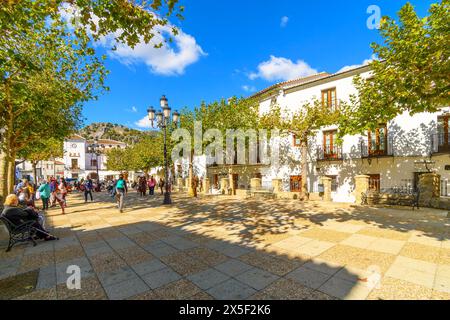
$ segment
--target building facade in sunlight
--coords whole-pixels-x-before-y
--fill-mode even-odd
[[[321,177],[326,176],[332,179],[332,200],[340,202],[355,202],[355,175],[370,175],[369,188],[378,191],[390,188],[405,188],[414,189],[418,183],[419,176],[426,172],[435,172],[441,176],[441,196],[449,195],[450,165],[450,108],[445,107],[435,113],[422,113],[411,116],[405,113],[386,123],[379,124],[378,130],[360,135],[345,136],[341,145],[337,141],[338,126],[322,127],[308,142],[308,192],[318,193]],[[321,100],[324,105],[331,109],[339,108],[339,101],[348,101],[350,95],[357,93],[353,83],[353,78],[358,75],[364,78],[369,77],[371,72],[367,65],[335,74],[320,73],[309,77],[279,83],[257,93],[253,97],[260,99],[260,113],[268,111],[271,104],[276,104],[293,112],[314,98]],[[249,189],[251,178],[261,178],[263,187],[270,188],[273,179],[282,179],[282,187],[285,192],[301,192],[301,178],[300,147],[298,139],[293,135],[278,141],[280,148],[280,162],[277,166],[260,164],[254,165],[207,165],[204,173],[210,180],[213,186],[218,184],[222,178],[232,176],[235,189]]]
[[[126,144],[118,141],[106,139],[100,139],[97,141],[98,147],[97,153],[93,152],[91,148],[95,142],[92,140],[88,140],[78,135],[74,135],[64,140],[64,176],[67,178],[80,179],[89,176],[93,179],[110,180],[118,178],[120,172],[107,170],[106,166],[107,158],[106,152],[113,148],[126,148]],[[98,178],[97,175],[97,167],[98,169]]]

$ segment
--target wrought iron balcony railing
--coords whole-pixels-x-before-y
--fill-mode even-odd
[[[317,160],[320,161],[338,161],[343,160],[343,158],[342,147],[337,145],[333,146],[327,145],[323,145],[325,146],[319,146],[317,149]]]
[[[361,158],[374,158],[388,156],[394,156],[394,139],[391,137],[387,137],[386,139],[382,139],[378,141],[371,142],[367,138],[360,143]]]

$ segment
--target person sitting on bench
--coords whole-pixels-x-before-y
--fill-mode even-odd
[[[46,241],[57,240],[57,238],[49,234],[43,227],[39,222],[40,220],[39,214],[30,207],[23,209],[18,206],[19,202],[18,198],[15,194],[11,194],[6,197],[3,212],[0,214],[5,217],[12,223],[16,225],[19,225],[29,221],[36,221],[32,226],[37,230],[36,235],[39,239],[43,239]]]

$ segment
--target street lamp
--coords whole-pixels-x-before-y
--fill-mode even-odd
[[[99,175],[98,156],[100,152],[100,147],[97,139],[95,139],[93,144],[89,147],[89,151],[94,154],[96,155],[96,167],[97,179],[98,183],[100,181],[99,176]]]
[[[167,146],[167,132],[166,128],[171,122],[170,117],[171,113],[171,109],[168,104],[168,99],[163,95],[160,100],[160,105],[163,112],[155,112],[155,108],[151,107],[147,110],[149,119],[151,123],[151,127],[154,127],[154,122],[156,118],[156,126],[164,130],[164,154],[165,176],[165,189],[164,200],[163,204],[171,204],[171,198],[168,181],[168,169]],[[172,114],[172,123],[177,125],[179,118],[180,114],[176,111]]]

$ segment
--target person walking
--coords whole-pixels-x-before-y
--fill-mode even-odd
[[[60,206],[62,211],[62,214],[65,214],[65,210],[64,210],[66,206],[61,194],[61,189],[60,191],[59,186],[60,185],[56,184],[56,188],[53,193],[53,196],[55,200],[56,203],[57,201]]]
[[[62,199],[64,203],[64,206],[67,207],[67,205],[66,196],[68,191],[67,190],[67,184],[64,178],[61,178],[61,180],[59,186],[60,194]]]
[[[55,178],[53,177],[51,177],[50,180],[50,194],[51,192],[50,201],[50,207],[52,207],[56,206],[56,200],[55,193],[57,186],[57,182]]]
[[[92,179],[89,176],[88,178],[84,183],[84,189],[85,203],[87,202],[88,196],[89,194],[90,196],[91,201],[93,201],[93,197],[92,192],[94,188]]]
[[[161,195],[165,194],[164,193],[164,187],[165,183],[164,178],[161,177],[159,183],[159,187],[161,191]]]
[[[139,178],[139,188],[138,188],[140,196],[143,197],[146,195],[147,183],[145,176],[143,176]]]
[[[123,175],[120,175],[115,187],[116,191],[116,199],[118,206],[118,208],[122,214],[123,211],[124,203],[124,199],[125,195],[128,191],[127,185],[123,177]]]
[[[50,187],[46,180],[43,180],[43,181],[38,190],[40,195],[41,200],[43,205],[43,211],[48,210],[49,206],[49,200],[51,192],[50,191]]]
[[[156,185],[156,181],[153,176],[151,176],[148,182],[149,190],[149,195],[154,195],[154,190]]]

